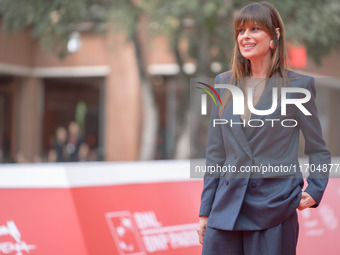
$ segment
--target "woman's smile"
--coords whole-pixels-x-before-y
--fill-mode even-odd
[[[270,50],[269,43],[270,45],[271,36],[266,32],[258,25],[254,24],[255,25],[251,25],[243,26],[238,29],[238,34],[237,38],[240,51],[243,57],[248,58],[246,59],[252,60],[262,58],[270,54]]]
[[[256,45],[256,43],[252,43],[246,42],[248,43],[244,43],[243,46],[244,50],[246,51],[254,49]]]

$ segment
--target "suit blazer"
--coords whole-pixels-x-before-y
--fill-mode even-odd
[[[241,123],[240,115],[233,115],[233,98],[225,108],[222,118],[228,120],[229,124],[213,126],[213,119],[221,119],[218,114],[219,109],[213,103],[211,112],[206,153],[206,168],[213,167],[218,167],[226,169],[233,167],[234,171],[206,172],[204,178],[204,184],[201,197],[200,216],[209,216],[208,223],[209,227],[226,230],[259,230],[268,228],[281,223],[293,213],[298,207],[304,182],[299,167],[298,156],[299,130],[302,130],[305,140],[305,153],[309,158],[309,164],[313,165],[307,179],[308,185],[305,191],[314,198],[317,204],[312,207],[317,207],[321,200],[328,181],[329,170],[331,159],[331,155],[325,145],[315,103],[315,81],[313,77],[307,76],[288,71],[289,82],[288,87],[305,88],[311,92],[311,99],[302,105],[312,114],[306,116],[294,105],[287,104],[287,115],[282,116],[280,106],[269,116],[260,116],[252,114],[250,119],[259,119],[266,123],[261,127],[248,127],[244,130],[241,124],[230,125],[231,120],[235,123]],[[271,108],[272,102],[272,89],[275,85],[275,78],[271,77],[256,107],[259,111]],[[278,168],[283,167],[285,171],[275,172],[271,171],[256,173],[245,171],[244,167],[255,167],[265,166]],[[298,124],[294,127],[283,127],[278,120],[273,127],[268,119],[294,119]],[[216,77],[215,84],[228,84],[232,72],[225,72]],[[296,98],[301,97],[301,93],[288,93],[287,98]],[[223,96],[225,89],[217,89],[218,95]]]

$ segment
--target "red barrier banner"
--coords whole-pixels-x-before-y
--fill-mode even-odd
[[[200,254],[201,247],[198,241],[196,229],[198,216],[199,196],[196,192],[202,189],[202,183],[197,181],[190,182],[160,183],[88,188],[77,188],[72,190],[78,211],[83,213],[79,213],[79,217],[82,227],[89,254],[117,254],[121,255],[144,254],[162,254],[166,255],[175,254],[181,255],[194,254]]]
[[[198,241],[196,230],[197,215],[199,203],[199,192],[202,186],[200,182],[157,183],[116,186],[63,189],[22,189],[0,190],[0,201],[2,205],[0,216],[0,254],[68,255],[83,254],[117,254],[121,255],[172,254],[184,255],[191,254],[200,254],[201,247]]]
[[[47,255],[113,255],[197,255],[201,254],[201,246],[198,242],[196,230],[202,185],[202,179],[190,179],[183,174],[188,167],[187,162],[168,163],[168,170],[163,162],[156,163],[144,163],[125,166],[112,164],[72,166],[51,170],[50,175],[46,174],[46,165],[37,170],[24,168],[0,171],[0,255]],[[340,206],[338,202],[340,197],[340,179],[332,178],[330,181],[321,204],[317,209],[307,209],[299,213],[300,229],[298,248],[298,254],[319,255],[319,254],[336,255],[340,254]],[[144,177],[136,177],[135,167],[146,170]],[[131,182],[124,168],[128,168],[132,180]],[[120,168],[116,172],[113,168]]]
[[[82,233],[71,191],[67,189],[0,189],[0,202],[1,206],[0,215],[0,254],[17,255],[31,254],[35,255],[52,254],[50,255],[65,254],[87,254],[85,242],[82,237]]]
[[[335,255],[340,254],[340,202],[340,178],[331,178],[328,185],[320,205],[318,208],[309,208],[299,212],[299,224],[300,228],[298,244],[298,254],[318,255],[322,254],[329,255]]]

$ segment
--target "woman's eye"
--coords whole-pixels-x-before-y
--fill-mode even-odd
[[[252,31],[256,31],[261,29],[258,27],[252,27]]]
[[[238,28],[238,33],[241,33],[241,35],[244,31],[243,27],[242,29],[241,27],[239,30]]]

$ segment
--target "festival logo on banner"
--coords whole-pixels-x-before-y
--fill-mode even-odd
[[[36,245],[29,245],[25,242],[21,240],[21,234],[16,225],[14,221],[10,220],[11,221],[7,221],[5,225],[0,225],[0,254],[9,254],[22,255],[26,253],[30,253],[30,250],[36,249]]]
[[[112,212],[106,213],[106,218],[114,240],[120,255],[145,255],[149,253],[160,251],[171,250],[186,247],[190,247],[199,245],[196,229],[197,224],[198,223],[168,226],[163,226],[163,224],[157,220],[156,214],[152,211],[144,212],[136,212],[132,214],[130,211],[121,211],[117,212]]]

